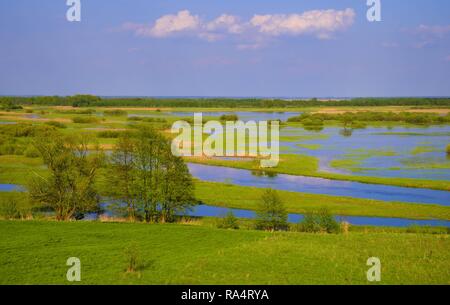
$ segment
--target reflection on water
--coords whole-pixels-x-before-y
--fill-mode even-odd
[[[190,171],[194,177],[205,181],[230,183],[243,186],[250,186],[264,188],[270,188],[289,191],[339,196],[391,201],[422,203],[446,205],[450,205],[450,192],[426,189],[408,188],[383,185],[366,184],[362,183],[346,181],[332,180],[319,178],[279,174],[275,177],[259,176],[253,175],[251,171],[222,167],[211,166],[196,164],[188,164]]]

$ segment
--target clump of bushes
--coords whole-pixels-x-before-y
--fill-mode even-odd
[[[99,121],[97,118],[93,117],[75,117],[72,119],[73,123],[84,124],[91,124],[98,123]]]
[[[418,113],[402,112],[398,113],[390,112],[378,112],[366,111],[364,112],[348,112],[340,114],[320,113],[311,114],[305,113],[299,116],[293,117],[288,119],[288,122],[294,122],[309,123],[312,121],[335,121],[343,123],[344,127],[361,128],[366,127],[362,122],[401,122],[420,125],[443,124],[450,122],[450,115],[443,116],[431,113]]]
[[[238,220],[235,216],[232,211],[229,211],[226,216],[219,220],[217,227],[223,229],[239,229],[239,225]]]
[[[36,158],[40,157],[40,153],[39,152],[33,145],[29,145],[25,150],[23,153],[24,156],[30,158]]]
[[[306,213],[303,220],[299,223],[298,227],[298,231],[302,232],[315,233],[338,233],[342,230],[339,224],[327,209],[322,209],[317,212],[312,212]]]
[[[30,211],[24,208],[20,208],[17,202],[16,198],[12,197],[13,198],[10,198],[6,201],[1,203],[0,206],[0,215],[3,219],[10,220],[22,219],[27,217],[30,213]]]
[[[63,123],[56,121],[49,121],[44,124],[55,127],[61,129],[67,128],[67,126]]]
[[[102,131],[98,133],[97,132],[97,137],[100,138],[119,138],[122,133],[121,131],[105,130],[106,131]]]
[[[163,118],[144,117],[135,116],[131,117],[129,117],[128,120],[131,121],[147,122],[150,123],[167,123],[167,120]]]
[[[239,120],[239,119],[238,115],[234,114],[223,114],[220,118],[219,117],[220,121],[232,121],[234,122]]]
[[[448,144],[446,148],[446,151],[449,156],[450,154],[450,144]]]
[[[108,110],[104,111],[104,115],[111,116],[126,116],[128,115],[127,111],[116,109],[114,110]]]

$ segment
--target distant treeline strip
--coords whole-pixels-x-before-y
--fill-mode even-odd
[[[0,97],[0,105],[22,105],[70,106],[79,107],[125,107],[129,106],[152,107],[182,107],[215,108],[219,107],[224,108],[273,108],[296,107],[333,106],[436,106],[442,106],[446,107],[450,106],[450,98],[357,98],[345,100],[320,100],[316,99],[302,100],[269,99],[245,98],[142,98],[105,98],[89,95],[76,95],[67,97],[57,96],[15,97]]]

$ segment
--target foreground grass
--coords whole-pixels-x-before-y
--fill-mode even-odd
[[[331,213],[336,215],[357,216],[389,217],[419,219],[439,219],[450,220],[450,208],[445,206],[422,204],[415,204],[396,202],[390,202],[375,200],[347,197],[322,195],[284,191],[278,191],[279,194],[286,208],[289,213],[304,213],[310,211],[316,211],[322,208],[327,208]],[[258,204],[265,189],[261,188],[239,186],[226,184],[200,181],[196,181],[196,198],[210,205],[239,209],[254,210],[258,209]]]
[[[347,235],[322,235],[295,233],[269,233],[257,231],[229,231],[197,226],[100,223],[12,222],[0,220],[0,284],[69,284],[65,278],[67,270],[66,261],[69,257],[77,257],[81,259],[82,284],[366,284],[367,259],[374,256],[380,258],[382,263],[382,284],[450,284],[450,243],[447,235],[376,233],[351,233]],[[124,251],[132,242],[137,245],[142,268],[134,274],[126,273],[126,259]]]

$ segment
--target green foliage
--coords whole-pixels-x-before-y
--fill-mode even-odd
[[[25,157],[32,158],[36,158],[40,157],[40,154],[38,150],[32,145],[28,145],[28,146],[25,150],[23,154]]]
[[[137,121],[151,123],[167,123],[167,121],[165,118],[149,117],[134,116],[127,119],[130,121]]]
[[[303,220],[299,223],[298,229],[300,232],[319,233],[340,233],[340,226],[339,224],[327,209],[323,208],[317,212],[310,212],[306,213]]]
[[[256,226],[258,229],[274,231],[279,230],[286,230],[288,226],[287,223],[288,218],[288,214],[280,197],[276,191],[272,189],[267,189],[263,194],[260,201],[256,215]]]
[[[140,252],[138,246],[134,241],[133,243],[132,243],[126,247],[124,252],[126,263],[126,272],[131,273],[133,273],[137,271],[142,267],[141,263]]]
[[[99,122],[98,118],[92,117],[76,117],[72,118],[73,123],[84,124],[94,124]]]
[[[18,207],[17,203],[15,199],[11,199],[5,203],[0,204],[0,215],[4,218],[9,220],[22,218],[22,214]]]
[[[428,125],[435,124],[446,124],[450,122],[450,115],[442,116],[438,114],[430,113],[420,113],[402,112],[398,113],[392,112],[379,112],[366,111],[362,112],[348,112],[340,114],[317,113],[313,114],[308,113],[304,113],[299,116],[293,117],[288,119],[288,122],[300,122],[306,125],[317,124],[321,121],[337,121],[343,123],[344,127],[349,127],[355,129],[365,128],[366,126],[364,122],[400,122],[412,124]]]
[[[55,127],[60,129],[64,129],[67,128],[67,124],[66,126],[64,123],[56,121],[49,121],[44,124]]]
[[[220,121],[232,121],[234,122],[239,120],[239,117],[235,114],[222,114],[224,115],[220,116]]]
[[[341,106],[441,106],[446,107],[450,106],[450,98],[362,98],[343,100],[337,100],[321,101],[316,99],[304,100],[286,100],[282,99],[234,98],[171,98],[159,99],[153,98],[102,98],[90,95],[77,95],[67,97],[53,96],[31,97],[0,97],[0,104],[5,105],[55,105],[81,107],[97,106],[100,107],[124,107],[128,106],[151,107],[159,108],[166,107],[179,107],[224,108],[269,108],[292,107]]]
[[[97,133],[97,137],[100,138],[119,138],[123,132],[123,131],[105,130]]]
[[[109,161],[109,173],[107,183],[115,186],[108,195],[126,204],[118,208],[123,208],[130,219],[142,218],[148,222],[156,221],[165,222],[172,222],[177,212],[182,212],[195,204],[192,178],[187,167],[181,158],[172,155],[170,141],[161,134],[150,128],[141,127],[134,133],[125,132],[119,138]]]
[[[446,148],[447,155],[448,153],[450,156],[450,144],[448,144]]]
[[[94,187],[95,179],[97,170],[101,166],[103,157],[102,153],[88,153],[88,144],[90,139],[86,136],[74,136],[66,137],[56,132],[52,132],[35,139],[32,143],[42,156],[44,163],[48,167],[49,175],[45,177],[37,175],[32,177],[29,183],[28,188],[31,201],[46,206],[50,207],[55,211],[57,220],[69,220],[77,214],[95,210],[99,201],[99,197]],[[53,140],[48,141],[49,138]]]
[[[238,220],[235,216],[232,211],[229,211],[223,218],[219,219],[217,227],[223,229],[239,229],[239,224]]]
[[[128,115],[127,111],[122,110],[118,109],[113,109],[115,110],[106,110],[104,111],[104,115],[111,116],[126,116]]]

